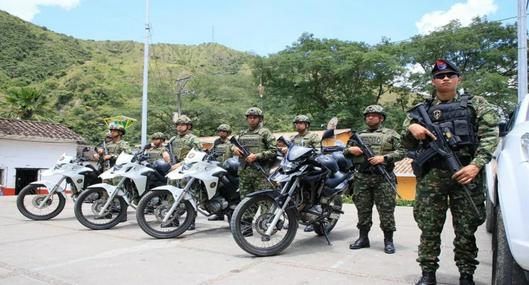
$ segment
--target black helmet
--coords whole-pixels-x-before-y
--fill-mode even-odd
[[[239,166],[239,159],[234,157],[232,157],[223,162],[222,167],[227,170],[228,173],[232,175],[237,175],[238,170]]]
[[[171,165],[164,160],[162,159],[158,159],[153,163],[152,168],[164,174],[168,173],[171,168]]]

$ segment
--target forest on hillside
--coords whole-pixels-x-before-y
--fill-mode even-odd
[[[154,44],[150,48],[148,133],[160,131],[173,135],[172,114],[177,111],[177,94],[182,98],[182,112],[194,119],[194,133],[200,136],[213,136],[219,123],[228,123],[236,130],[244,126],[244,112],[248,107],[257,106],[264,110],[266,125],[274,131],[292,131],[292,119],[297,114],[306,114],[313,119],[312,128],[318,128],[334,116],[339,118],[339,128],[359,128],[362,124],[362,110],[366,105],[378,103],[384,106],[388,113],[386,126],[400,129],[407,108],[432,94],[430,70],[436,58],[446,58],[459,66],[463,74],[462,88],[466,92],[484,97],[507,113],[513,109],[516,101],[516,68],[517,47],[515,26],[476,18],[471,25],[463,28],[457,21],[427,35],[417,35],[406,41],[399,42],[383,39],[375,46],[359,41],[315,38],[311,33],[304,33],[289,46],[275,54],[264,57],[238,51],[213,43],[191,46],[172,44]],[[106,131],[103,119],[115,115],[124,115],[140,120],[141,107],[143,59],[143,44],[138,42],[81,40],[53,32],[0,11],[0,116],[5,117],[49,121],[65,124],[92,143],[100,141]],[[138,122],[128,130],[127,140],[139,144],[140,126]]]

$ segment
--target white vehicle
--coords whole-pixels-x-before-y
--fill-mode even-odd
[[[222,166],[214,158],[216,156],[192,149],[185,158],[183,164],[168,174],[168,184],[154,188],[140,200],[136,213],[138,224],[146,233],[156,238],[171,238],[179,236],[186,231],[194,219],[197,211],[206,216],[216,214],[221,216],[226,215],[230,218],[233,210],[240,199],[238,191],[239,180],[237,175],[238,165],[238,160],[233,158],[225,161]]]
[[[154,165],[147,165],[144,161],[146,158],[143,150],[135,155],[121,153],[118,157],[114,166],[101,174],[100,177],[104,182],[119,181],[115,186],[108,183],[100,183],[92,185],[80,194],[74,206],[75,214],[80,223],[88,228],[96,230],[109,229],[121,222],[126,220],[128,204],[134,208],[140,197],[146,193],[149,189],[159,185],[165,184],[164,174],[170,169],[170,165],[161,160],[154,163]]]
[[[91,164],[85,163],[83,159],[70,156],[63,154],[53,167],[42,172],[42,176],[49,178],[47,179],[32,182],[21,190],[17,198],[17,207],[22,214],[29,219],[38,220],[48,220],[58,215],[64,208],[67,196],[65,190],[69,189],[72,194],[72,198],[74,201],[81,191],[89,185],[93,184],[99,181],[97,177],[98,172]],[[54,176],[61,176],[58,180],[50,178]]]
[[[495,158],[486,167],[486,185],[488,189],[487,214],[487,230],[493,231],[493,276],[492,284],[529,284],[529,182],[529,96],[525,96],[524,100],[519,105],[507,128],[508,132],[502,139],[495,154]]]

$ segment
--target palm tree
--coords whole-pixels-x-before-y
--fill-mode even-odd
[[[7,113],[15,116],[20,119],[32,119],[36,111],[40,110],[46,102],[45,96],[37,90],[33,88],[29,87],[23,87],[19,88],[10,88],[5,96],[4,100],[7,106]]]

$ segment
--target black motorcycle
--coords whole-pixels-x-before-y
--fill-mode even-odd
[[[328,234],[334,228],[342,213],[342,194],[347,190],[353,175],[348,169],[350,165],[339,151],[332,155],[320,154],[314,149],[294,145],[283,139],[288,146],[288,153],[281,162],[280,167],[270,176],[270,180],[280,186],[281,190],[268,189],[255,192],[250,194],[236,207],[231,220],[232,235],[239,246],[247,252],[257,256],[269,256],[278,254],[289,246],[295,237],[299,223],[306,225],[312,225],[316,234],[324,236],[329,244]]]

